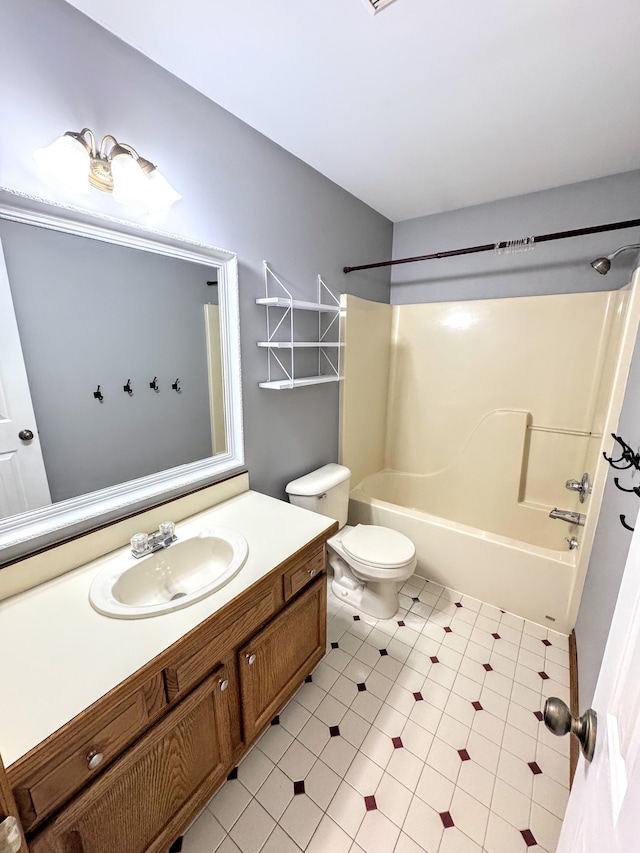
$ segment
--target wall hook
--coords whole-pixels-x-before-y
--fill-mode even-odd
[[[635,528],[626,523],[625,516],[624,514],[620,514],[619,518],[621,523],[624,528],[632,532],[634,532]]]
[[[97,390],[93,392],[93,397],[102,403],[104,399],[104,397],[100,390],[101,386],[97,385]]]
[[[152,382],[149,383],[149,387],[156,392],[159,392],[159,388],[157,380],[157,376],[155,376]]]
[[[133,390],[131,386],[131,381],[132,380],[128,379],[126,384],[123,387],[124,392],[128,393],[130,397],[131,396],[133,395]]]
[[[181,393],[182,390],[180,384],[180,380],[178,377],[175,382],[176,383],[172,383],[171,388],[177,392],[177,393]]]
[[[631,488],[626,488],[620,485],[619,478],[614,476],[613,481],[617,488],[623,492],[628,493],[633,493],[640,497],[640,487],[636,486]]]

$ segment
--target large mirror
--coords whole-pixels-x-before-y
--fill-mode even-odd
[[[233,253],[81,210],[0,190],[0,566],[34,549],[216,479],[243,465],[237,278],[237,262]]]

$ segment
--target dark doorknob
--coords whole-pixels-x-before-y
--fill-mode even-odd
[[[595,711],[589,709],[579,718],[572,716],[569,708],[563,701],[556,697],[551,697],[546,700],[544,711],[544,721],[547,728],[555,735],[562,736],[570,732],[577,737],[580,743],[582,752],[587,761],[591,761],[594,755],[597,731],[597,716]]]
[[[26,442],[30,441],[34,438],[34,434],[30,429],[26,429],[19,431],[18,436],[21,440]]]

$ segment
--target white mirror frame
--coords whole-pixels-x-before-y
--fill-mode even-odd
[[[0,219],[27,224],[211,266],[218,270],[218,284],[224,389],[226,452],[207,458],[0,520],[0,566],[55,542],[63,540],[167,499],[220,480],[244,467],[237,258],[235,253],[126,221],[0,187]]]

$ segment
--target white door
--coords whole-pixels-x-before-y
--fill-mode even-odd
[[[558,853],[633,853],[640,850],[640,541],[639,518],[633,537],[593,701],[593,708],[597,714],[597,737],[594,758],[590,764],[580,757],[557,849]],[[619,535],[626,535],[621,526]]]
[[[30,393],[2,247],[0,242],[0,519],[50,504],[51,500]],[[18,433],[28,429],[34,436],[29,440],[21,440]]]

